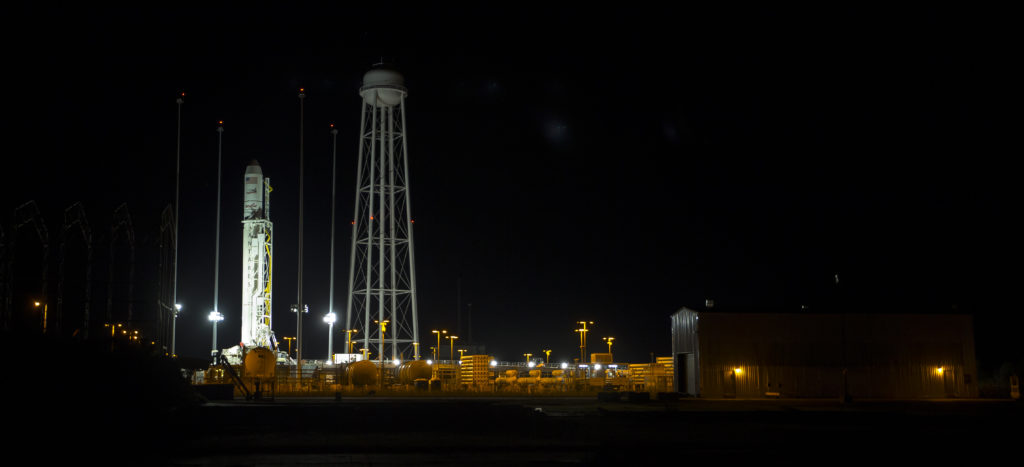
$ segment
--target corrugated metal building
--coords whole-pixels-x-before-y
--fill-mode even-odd
[[[674,385],[681,393],[712,398],[725,397],[753,398],[768,397],[797,397],[820,398],[842,397],[845,385],[847,395],[854,398],[911,398],[978,397],[972,320],[969,315],[943,314],[869,314],[763,313],[702,311],[684,308],[672,315],[672,346],[676,369]]]

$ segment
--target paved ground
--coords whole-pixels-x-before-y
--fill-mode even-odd
[[[112,353],[103,341],[42,341],[8,333],[0,341],[10,355],[33,355],[9,360],[0,394],[5,410],[0,445],[11,465],[296,465],[544,465],[583,464],[628,466],[658,464],[679,465],[711,462],[715,465],[836,464],[887,465],[900,461],[917,465],[1018,465],[1024,403],[1005,401],[855,401],[844,405],[832,400],[719,400],[689,399],[672,402],[598,402],[597,397],[398,397],[280,398],[272,403],[236,402],[199,404],[200,397],[181,380],[176,363],[151,355],[134,346]]]
[[[741,461],[762,464],[805,464],[890,463],[897,460],[951,464],[1005,463],[1002,454],[1017,451],[1024,412],[1024,404],[1006,401],[856,401],[845,405],[832,400],[683,400],[676,402],[600,403],[594,398],[403,398],[363,397],[342,399],[280,398],[272,403],[232,402],[211,404],[173,414],[171,434],[146,453],[146,462],[194,465],[472,465],[571,464],[620,465],[679,464],[689,461],[713,461],[731,465]]]

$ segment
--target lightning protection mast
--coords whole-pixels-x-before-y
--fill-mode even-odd
[[[360,331],[365,349],[375,348],[378,361],[390,358],[393,362],[420,358],[419,346],[413,235],[408,170],[408,154],[405,134],[405,98],[407,94],[403,76],[389,66],[378,64],[365,74],[360,92],[362,100],[359,152],[349,279],[349,292],[346,310],[346,327]],[[390,322],[387,328],[374,323]]]

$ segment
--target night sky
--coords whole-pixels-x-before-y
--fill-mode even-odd
[[[175,198],[175,95],[184,90],[181,207],[178,354],[200,357],[208,353],[213,296],[218,120],[225,120],[221,225],[220,344],[228,347],[239,339],[242,177],[246,164],[256,158],[272,181],[271,218],[275,227],[274,328],[278,338],[294,335],[298,206],[299,87],[306,88],[305,295],[312,311],[304,327],[304,357],[323,358],[327,345],[326,325],[319,321],[328,304],[331,161],[329,123],[338,126],[336,303],[344,304],[347,288],[362,74],[384,57],[406,76],[408,137],[422,348],[428,354],[431,329],[456,330],[457,284],[461,277],[462,307],[472,302],[472,339],[503,361],[553,348],[553,361],[579,356],[575,320],[593,320],[589,351],[602,351],[601,337],[614,335],[616,360],[642,361],[669,353],[669,315],[682,306],[702,306],[708,297],[721,309],[901,311],[974,313],[979,357],[992,364],[1021,358],[1019,302],[1018,174],[1010,168],[1020,145],[1003,145],[1011,131],[1009,34],[998,11],[922,10],[668,10],[654,4],[621,10],[596,10],[593,4],[559,7],[538,4],[514,8],[443,6],[248,9],[14,9],[5,34],[7,92],[2,220],[7,227],[14,207],[35,199],[56,233],[65,206],[83,200],[95,230],[108,229],[111,210],[127,200],[139,238],[152,243],[161,209]],[[469,340],[462,322],[459,345]]]

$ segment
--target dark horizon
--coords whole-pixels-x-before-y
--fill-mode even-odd
[[[394,62],[406,77],[411,187],[419,286],[421,354],[429,354],[430,329],[456,329],[456,282],[461,280],[462,304],[473,303],[473,339],[502,361],[553,348],[552,360],[579,355],[575,321],[595,320],[589,351],[602,350],[601,336],[615,336],[615,353],[632,362],[669,352],[669,314],[714,298],[716,307],[866,311],[961,312],[973,314],[979,358],[991,365],[1019,360],[1019,314],[1012,312],[1015,203],[1014,181],[1001,149],[1010,127],[1005,105],[1009,77],[1002,31],[988,13],[949,11],[676,11],[649,22],[639,11],[591,12],[598,21],[584,21],[575,9],[548,9],[541,19],[527,11],[414,7],[319,14],[282,9],[194,12],[58,9],[22,12],[25,46],[15,50],[14,138],[1,218],[7,232],[14,207],[36,199],[55,237],[64,207],[81,200],[97,232],[109,228],[109,212],[127,200],[141,241],[157,225],[161,208],[174,201],[176,93],[183,92],[181,239],[178,354],[205,357],[212,335],[205,315],[212,309],[217,120],[225,120],[222,204],[219,342],[226,348],[239,335],[241,190],[245,164],[256,158],[272,181],[271,218],[275,225],[274,329],[279,338],[293,335],[296,265],[299,87],[306,88],[305,294],[312,311],[304,326],[304,358],[325,357],[330,193],[330,123],[339,128],[335,303],[345,303],[358,129],[358,89],[363,72],[383,57]],[[362,24],[362,18],[385,12],[394,23],[388,34]],[[335,332],[335,352],[345,338]]]

